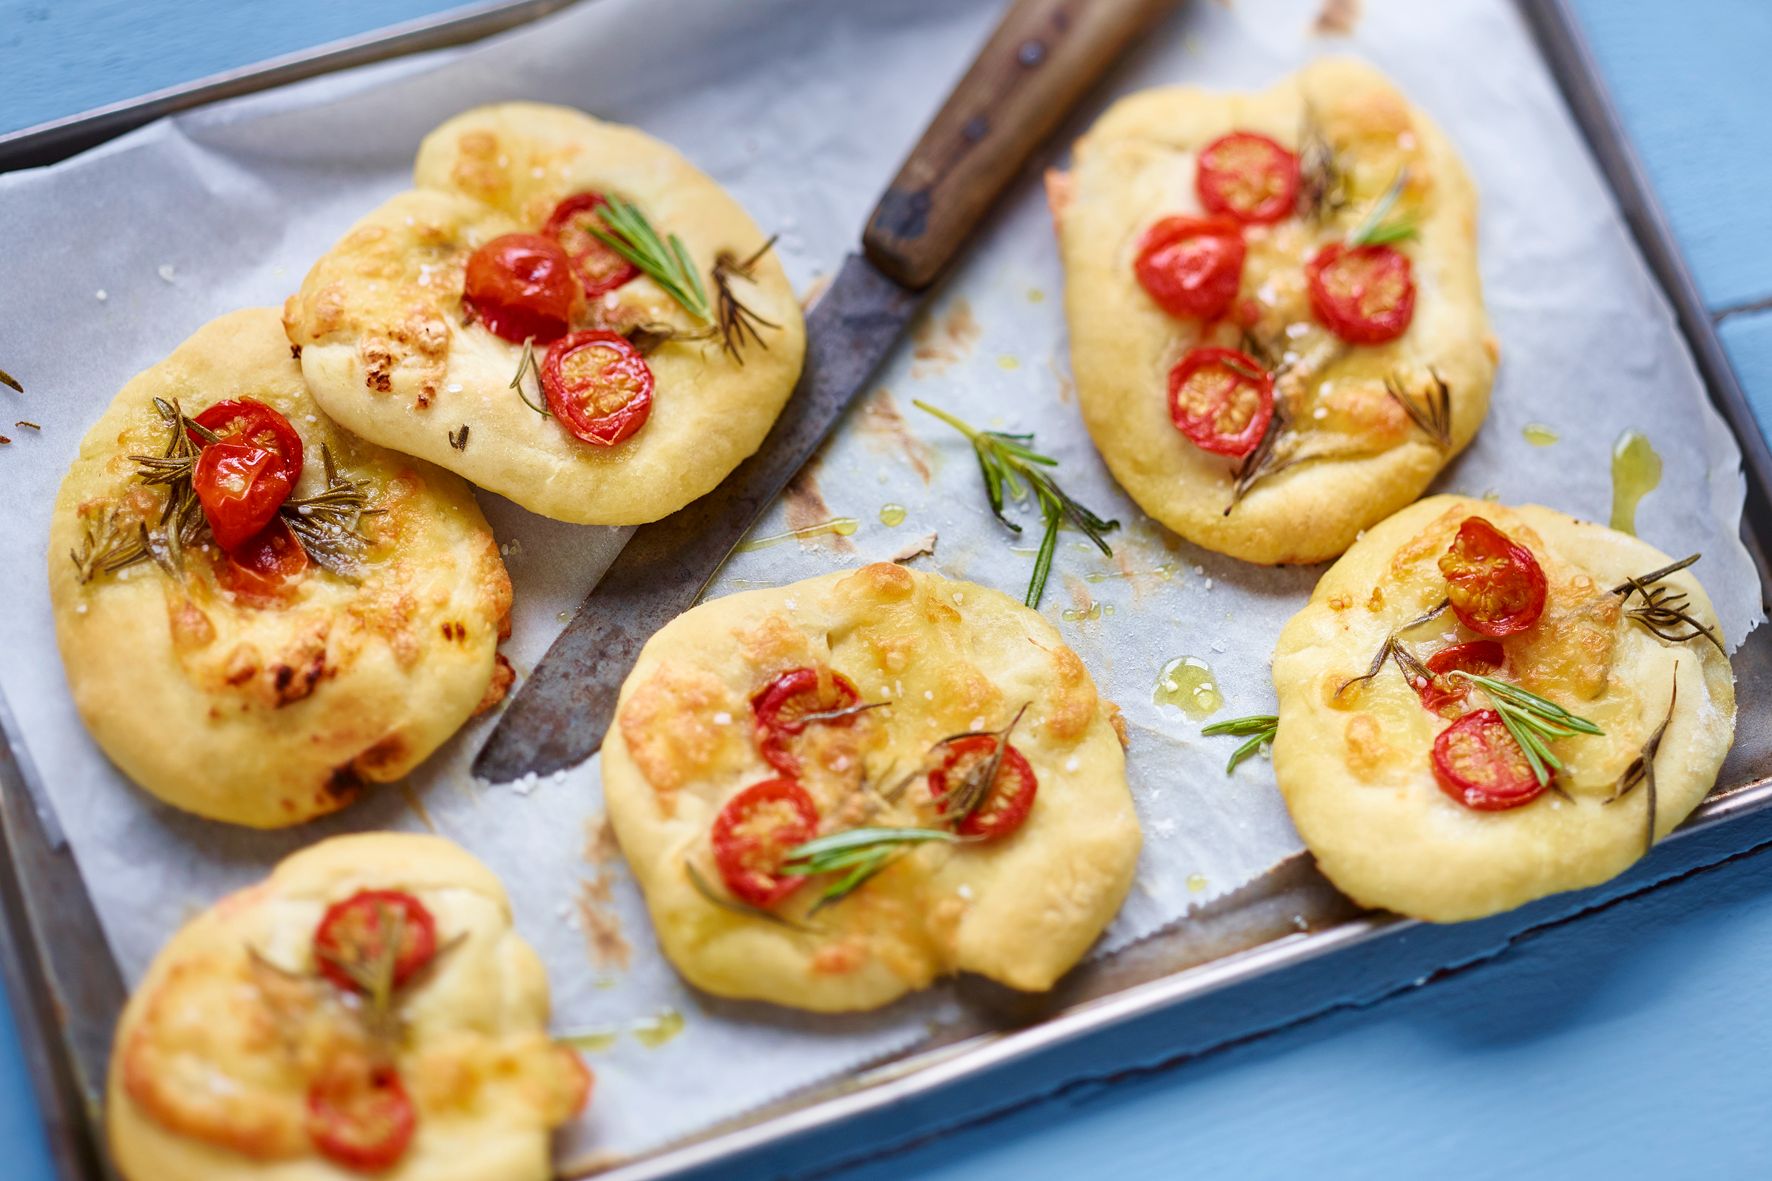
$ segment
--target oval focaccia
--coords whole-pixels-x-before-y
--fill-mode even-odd
[[[106,1123],[113,1159],[127,1181],[340,1181],[370,1172],[393,1181],[541,1181],[552,1176],[548,1137],[587,1101],[591,1077],[574,1052],[548,1038],[549,988],[540,960],[514,929],[508,900],[498,878],[460,847],[439,837],[409,834],[365,834],[330,839],[285,859],[265,881],[227,897],[182,928],[157,956],[120,1017],[109,1068]]]
[[[1361,530],[1411,502],[1475,433],[1486,414],[1498,351],[1487,327],[1476,257],[1476,198],[1472,184],[1446,136],[1377,72],[1353,61],[1314,63],[1261,94],[1223,94],[1179,87],[1139,92],[1116,103],[1075,146],[1072,170],[1051,176],[1049,186],[1066,276],[1066,308],[1078,398],[1088,429],[1116,479],[1147,513],[1192,542],[1259,563],[1312,563],[1340,554]],[[1240,275],[1222,313],[1206,321],[1166,312],[1137,276],[1140,252],[1160,221],[1205,214],[1197,188],[1202,151],[1231,132],[1265,137],[1281,171],[1277,192],[1286,193],[1285,171],[1297,165],[1297,197],[1275,222],[1220,221],[1219,231],[1242,240]],[[1313,303],[1308,271],[1323,249],[1355,239],[1363,226],[1380,241],[1370,252],[1412,272],[1414,310],[1401,334],[1380,343],[1351,343],[1331,329]],[[1171,378],[1195,348],[1236,349],[1244,358],[1183,383],[1201,434],[1224,440],[1215,452],[1184,431],[1171,407]],[[1214,384],[1233,381],[1235,369],[1270,384],[1273,416],[1263,430],[1253,388],[1218,403]]]
[[[1140,839],[1112,714],[1078,658],[1039,615],[991,589],[879,564],[701,604],[650,639],[624,686],[602,757],[608,815],[647,902],[663,951],[693,984],[711,993],[819,1011],[874,1009],[951,971],[975,972],[1022,990],[1045,990],[1079,958],[1115,914],[1132,880]],[[784,823],[795,841],[821,837],[864,841],[860,859],[828,872],[777,873]],[[984,787],[987,755],[1013,720],[999,768],[976,812],[943,811],[969,773]],[[922,833],[923,840],[874,839],[883,831]],[[780,691],[797,677],[809,688],[796,699]],[[730,875],[750,863],[758,879]]]
[[[512,589],[491,532],[465,482],[437,468],[357,440],[318,412],[272,308],[231,312],[203,327],[165,359],[131,380],[85,437],[58,494],[50,529],[49,582],[58,640],[74,702],[95,740],[126,775],[165,802],[209,818],[264,828],[294,824],[336,810],[353,800],[366,782],[392,781],[412,770],[481,706],[498,701],[511,675],[495,649],[508,624]],[[171,551],[162,517],[172,490],[144,480],[173,433],[156,400],[191,417],[229,399],[251,399],[279,411],[303,440],[303,468],[284,518],[319,530],[302,548],[304,571],[273,587],[247,577],[217,549],[198,510],[180,557]],[[310,498],[327,494],[326,457],[345,511],[335,514]]]
[[[1327,877],[1364,904],[1434,921],[1464,920],[1496,913],[1548,894],[1599,884],[1621,872],[1685,818],[1712,787],[1733,738],[1734,685],[1712,605],[1689,569],[1631,587],[1630,582],[1666,569],[1669,558],[1638,538],[1536,506],[1508,507],[1444,495],[1419,502],[1370,530],[1324,575],[1309,603],[1281,632],[1272,669],[1280,703],[1273,767],[1294,822]],[[1450,662],[1541,697],[1600,730],[1545,737],[1546,748],[1563,766],[1547,789],[1496,797],[1481,781],[1497,767],[1448,732],[1496,706],[1495,695],[1449,673]],[[1439,562],[1474,517],[1535,557],[1545,585],[1542,612],[1530,625],[1493,639],[1469,628],[1455,607],[1420,621],[1448,598],[1449,582]],[[1533,783],[1517,742],[1499,727],[1491,734],[1515,783]],[[1690,623],[1634,615],[1652,600],[1687,613]],[[1458,660],[1452,648],[1473,654],[1494,643],[1486,660]],[[1404,654],[1374,663],[1392,636]],[[1498,629],[1519,628],[1525,614]]]
[[[558,106],[514,102],[471,110],[440,126],[420,146],[413,189],[364,217],[312,270],[285,308],[286,328],[317,400],[335,420],[371,441],[429,460],[542,515],[577,523],[623,525],[655,521],[708,491],[761,444],[797,380],[804,350],[804,328],[796,297],[765,236],[733,198],[671,148],[642,133]],[[561,203],[592,194],[636,207],[662,238],[679,238],[708,300],[709,316],[699,319],[643,273],[593,295],[621,260],[597,253],[605,271],[587,279],[570,321],[574,330],[605,330],[631,338],[652,378],[650,414],[633,434],[606,446],[572,434],[558,413],[541,414],[549,341],[533,342],[534,367],[524,366],[524,344],[495,334],[463,293],[470,255],[503,234],[543,234]],[[755,331],[725,345],[717,322],[734,305],[749,309]],[[579,229],[574,248],[604,251]]]

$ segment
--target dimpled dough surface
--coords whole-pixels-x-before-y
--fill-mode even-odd
[[[646,898],[663,951],[693,984],[710,992],[820,1011],[873,1009],[954,970],[976,972],[1025,991],[1046,989],[1082,955],[1118,909],[1132,880],[1140,839],[1112,714],[1078,659],[1039,615],[991,589],[879,564],[772,589],[733,595],[694,608],[652,637],[622,690],[616,722],[602,751],[609,818]],[[1029,708],[1011,738],[1035,770],[1039,786],[1028,820],[1010,836],[984,845],[919,845],[850,897],[816,914],[811,934],[719,908],[696,891],[684,869],[690,858],[710,882],[720,882],[708,854],[710,824],[724,803],[742,788],[775,775],[755,751],[749,701],[759,688],[782,670],[824,662],[853,681],[865,702],[890,700],[890,707],[861,714],[852,728],[820,727],[826,745],[804,759],[803,783],[819,805],[823,831],[852,827],[856,772],[887,784],[921,765],[932,743],[960,731],[1002,727],[1024,702]],[[875,824],[931,823],[920,775],[892,810],[864,821]],[[814,891],[808,887],[786,905],[803,909]]]
[[[1232,556],[1261,563],[1311,563],[1335,557],[1366,527],[1413,501],[1475,434],[1487,411],[1497,354],[1484,311],[1476,255],[1476,194],[1445,135],[1371,67],[1350,61],[1326,59],[1258,94],[1222,94],[1181,87],[1141,91],[1114,104],[1075,146],[1072,171],[1052,178],[1051,190],[1066,279],[1065,303],[1078,398],[1089,432],[1116,479],[1145,512],[1192,542]],[[1198,149],[1232,130],[1257,131],[1296,152],[1307,102],[1343,164],[1350,195],[1349,207],[1319,229],[1295,217],[1271,227],[1246,226],[1248,252],[1239,297],[1261,310],[1254,330],[1297,361],[1276,383],[1276,396],[1305,430],[1299,452],[1350,452],[1358,456],[1291,466],[1259,482],[1228,515],[1237,460],[1203,451],[1175,429],[1168,408],[1169,369],[1197,342],[1239,347],[1238,333],[1226,328],[1203,342],[1201,324],[1165,314],[1138,283],[1133,270],[1140,237],[1162,216],[1201,214],[1193,183]],[[1311,314],[1302,264],[1320,244],[1344,236],[1406,165],[1410,182],[1397,209],[1418,225],[1415,238],[1395,245],[1411,258],[1417,293],[1412,323],[1400,338],[1383,346],[1341,346]],[[1385,390],[1390,375],[1419,402],[1435,373],[1451,391],[1450,449],[1432,443]]]
[[[1272,669],[1279,698],[1279,727],[1272,751],[1277,779],[1297,828],[1328,878],[1362,904],[1436,921],[1465,920],[1503,911],[1544,895],[1600,883],[1623,871],[1644,853],[1648,796],[1641,785],[1615,804],[1602,804],[1667,712],[1675,679],[1678,696],[1656,759],[1656,838],[1676,827],[1710,790],[1733,738],[1733,678],[1727,659],[1704,639],[1668,644],[1626,617],[1612,587],[1668,564],[1668,556],[1632,536],[1536,506],[1506,506],[1442,495],[1415,504],[1370,530],[1323,576],[1308,605],[1285,626]],[[1551,748],[1568,765],[1559,782],[1571,799],[1547,792],[1517,809],[1489,812],[1468,809],[1442,792],[1431,771],[1430,745],[1449,721],[1427,711],[1392,663],[1372,681],[1335,696],[1339,685],[1365,672],[1388,633],[1441,602],[1447,587],[1437,565],[1464,518],[1482,516],[1534,553],[1550,582],[1545,614],[1533,628],[1503,641],[1508,657],[1506,677],[1596,723],[1606,733],[1561,739]],[[1471,638],[1450,612],[1405,634],[1412,651],[1423,658],[1448,641]],[[1715,628],[1711,602],[1689,569],[1669,577],[1667,584],[1690,595],[1693,614]]]
[[[317,410],[272,309],[252,309],[221,316],[127,384],[86,436],[58,494],[51,522],[48,572],[57,636],[75,706],[100,747],[133,781],[172,805],[211,818],[262,828],[293,824],[338,809],[354,799],[364,781],[391,781],[405,774],[458,729],[487,695],[512,593],[494,538],[464,481],[441,470],[350,437]],[[214,584],[212,547],[187,557],[187,578],[175,581],[149,561],[81,585],[69,555],[86,534],[88,513],[142,491],[128,455],[159,452],[167,431],[152,402],[155,397],[178,401],[188,416],[227,398],[255,398],[283,413],[303,439],[305,467],[295,495],[310,495],[323,484],[321,446],[329,446],[344,477],[370,481],[370,504],[385,511],[364,523],[373,543],[362,579],[355,584],[311,566],[290,603],[267,607],[248,605]],[[156,517],[161,501],[154,491],[146,511]]]
[[[767,238],[733,199],[673,149],[631,128],[605,123],[568,108],[511,102],[468,111],[431,132],[419,149],[414,188],[363,217],[313,268],[286,308],[285,325],[318,402],[340,423],[371,441],[429,460],[542,515],[583,524],[630,525],[661,518],[708,491],[760,445],[797,381],[804,349],[802,312],[773,252],[756,262],[753,281],[736,277],[733,289],[758,316],[774,323],[735,360],[714,340],[666,342],[646,358],[656,380],[651,417],[635,435],[612,448],[585,443],[529,407],[510,386],[523,350],[463,316],[463,271],[472,250],[503,233],[539,231],[560,199],[587,190],[635,203],[661,233],[680,235],[712,296],[711,266],[723,250],[743,259]],[[598,321],[620,328],[645,323],[690,330],[703,327],[644,275],[596,302]],[[458,450],[449,437],[466,425],[468,442]],[[529,399],[539,398],[535,376],[526,376]]]

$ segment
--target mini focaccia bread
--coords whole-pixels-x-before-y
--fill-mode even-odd
[[[1021,990],[1046,990],[1082,955],[1118,910],[1132,879],[1140,841],[1111,703],[1102,701],[1081,661],[1039,615],[993,590],[883,564],[734,596],[699,605],[651,638],[624,686],[602,756],[608,816],[646,899],[662,949],[691,983],[711,993],[818,1011],[874,1009],[951,971],[975,972]]]
[[[551,1176],[549,1133],[584,1108],[592,1078],[574,1051],[548,1038],[548,982],[538,957],[513,928],[508,899],[497,877],[460,847],[437,836],[363,833],[324,841],[287,859],[264,881],[227,897],[182,928],[159,953],[120,1016],[108,1073],[106,1123],[112,1158],[127,1181],[340,1181],[370,1173],[391,1181],[544,1181]]]
[[[1072,170],[1048,179],[1066,277],[1066,307],[1079,403],[1091,435],[1117,480],[1148,514],[1189,540],[1219,552],[1259,563],[1312,563],[1340,554],[1360,531],[1414,500],[1475,433],[1486,414],[1497,354],[1483,305],[1476,254],[1476,195],[1467,173],[1444,134],[1370,66],[1326,59],[1258,94],[1223,94],[1176,86],[1137,93],[1116,103],[1075,146]]]
[[[1433,921],[1457,921],[1496,913],[1551,893],[1595,885],[1622,872],[1686,817],[1712,787],[1732,740],[1735,704],[1732,674],[1711,603],[1691,571],[1635,537],[1542,508],[1442,496],[1416,503],[1372,529],[1324,575],[1307,606],[1282,630],[1272,668],[1280,702],[1273,766],[1296,827],[1329,879],[1359,903]]]
[[[262,828],[293,824],[343,808],[370,782],[392,781],[408,773],[477,711],[500,700],[512,675],[495,648],[507,630],[512,589],[492,534],[465,483],[440,469],[363,442],[336,427],[313,403],[272,308],[233,312],[204,326],[163,361],[131,380],[87,434],[59,492],[51,520],[48,571],[57,637],[74,703],[99,746],[128,777],[165,802],[209,818]]]
[[[313,268],[284,311],[287,331],[319,403],[340,423],[371,441],[432,461],[537,513],[578,524],[627,525],[660,519],[711,489],[760,445],[796,383],[805,347],[800,305],[766,237],[734,200],[672,148],[636,130],[553,105],[511,103],[473,109],[441,125],[421,144],[412,189],[362,218]],[[596,234],[614,234],[669,265],[662,275],[635,266]]]

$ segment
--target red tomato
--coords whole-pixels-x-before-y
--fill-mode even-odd
[[[215,569],[217,581],[224,589],[260,605],[280,601],[289,584],[303,575],[311,565],[308,554],[285,521],[279,516],[271,525],[227,554]]]
[[[285,416],[270,406],[252,399],[235,399],[216,403],[195,416],[194,421],[224,441],[248,444],[262,448],[275,454],[286,468],[291,487],[298,480],[303,466],[303,444],[300,436]],[[189,432],[192,442],[201,448],[206,441],[194,432]]]
[[[342,1167],[363,1172],[381,1171],[394,1165],[405,1152],[416,1130],[416,1110],[392,1065],[370,1065],[365,1059],[346,1064],[333,1064],[311,1085],[308,1096],[308,1124],[310,1137],[322,1155]]]
[[[1448,597],[1459,621],[1470,630],[1491,638],[1502,638],[1529,629],[1540,619],[1547,598],[1547,580],[1542,568],[1530,549],[1518,544],[1482,517],[1465,518],[1449,550],[1439,558],[1438,566],[1448,582]]]
[[[581,331],[558,340],[550,347],[541,370],[541,383],[550,411],[577,438],[593,445],[612,446],[635,434],[650,417],[654,384],[652,371],[638,349],[624,337],[611,331]]]
[[[1179,318],[1216,319],[1225,313],[1238,291],[1246,248],[1237,222],[1221,218],[1177,217],[1164,218],[1151,227],[1141,240],[1135,266],[1136,277],[1147,292],[1168,313]]]
[[[1505,651],[1496,640],[1479,640],[1455,644],[1435,652],[1424,663],[1432,679],[1414,686],[1425,708],[1436,713],[1461,704],[1469,694],[1469,682],[1447,678],[1446,674],[1457,671],[1489,675],[1505,663]]]
[[[640,270],[592,234],[593,228],[607,232],[607,227],[597,210],[608,203],[602,193],[585,192],[568,197],[557,206],[543,227],[543,233],[557,241],[572,263],[587,298],[593,298],[617,288],[639,276]]]
[[[249,443],[225,441],[203,447],[192,470],[192,486],[218,545],[225,551],[232,551],[269,527],[294,486],[285,460],[274,452]]]
[[[751,699],[759,752],[766,762],[785,775],[793,776],[799,774],[800,762],[791,750],[791,738],[806,730],[806,715],[844,709],[857,703],[861,695],[854,684],[842,675],[831,670],[800,667],[779,674]],[[854,725],[854,715],[830,720],[827,724],[845,726]]]
[[[1228,216],[1247,223],[1274,223],[1286,217],[1294,209],[1300,182],[1299,164],[1296,156],[1266,136],[1248,132],[1234,132],[1209,143],[1198,155],[1196,189],[1203,207],[1210,213]]]
[[[1274,415],[1273,378],[1254,359],[1239,351],[1225,348],[1194,348],[1172,368],[1169,380],[1169,407],[1173,424],[1196,445],[1213,453],[1236,457],[1248,455],[1259,443]]]
[[[1374,345],[1394,340],[1406,331],[1412,319],[1415,297],[1411,260],[1388,245],[1376,244],[1349,248],[1338,242],[1323,247],[1306,265],[1310,299],[1319,320],[1337,336],[1351,344]]]
[[[816,835],[819,814],[811,797],[795,780],[783,778],[763,781],[742,790],[726,804],[713,822],[711,840],[715,862],[729,891],[738,898],[755,906],[770,907],[787,898],[805,879],[781,874],[779,870],[789,851]]]
[[[1543,792],[1521,747],[1510,734],[1498,711],[1486,709],[1466,714],[1440,733],[1432,749],[1432,762],[1436,780],[1444,792],[1467,807],[1485,811],[1505,810],[1526,804]]]
[[[538,342],[552,341],[567,332],[579,294],[573,266],[565,251],[551,238],[535,234],[506,234],[487,242],[472,253],[466,265],[464,299],[491,332],[516,344],[532,337]]]
[[[1023,824],[1035,799],[1037,784],[1035,773],[1023,755],[1012,745],[1007,745],[988,793],[982,802],[956,825],[955,831],[964,836],[993,840],[1009,836]],[[974,735],[948,743],[942,764],[928,775],[931,795],[941,810],[945,798],[960,779],[980,768],[995,754],[1000,739],[991,735]]]
[[[365,970],[386,954],[386,943],[398,919],[401,944],[395,951],[392,983],[397,989],[430,962],[436,951],[435,919],[421,901],[407,892],[395,890],[363,890],[329,907],[315,931],[314,942],[319,971],[335,984],[346,991],[361,991],[349,968]]]

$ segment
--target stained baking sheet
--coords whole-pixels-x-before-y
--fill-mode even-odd
[[[462,106],[502,98],[550,98],[641,125],[680,145],[782,237],[790,274],[806,289],[849,248],[874,195],[988,28],[998,6],[918,0],[835,8],[802,0],[651,0],[602,0],[482,47],[329,78],[162,123],[53,170],[0,178],[0,208],[16,235],[0,310],[20,330],[5,359],[31,390],[21,413],[45,426],[9,450],[19,509],[0,522],[8,564],[0,639],[14,656],[0,674],[24,746],[74,848],[125,976],[132,979],[182,916],[325,832],[424,824],[406,797],[388,790],[338,818],[288,834],[240,833],[159,808],[120,780],[77,727],[50,641],[41,572],[47,504],[80,435],[120,383],[213,315],[242,304],[275,302],[353,218],[404,184],[418,137]],[[1057,263],[1033,178],[1013,192],[910,345],[812,473],[756,531],[760,541],[838,516],[856,520],[854,534],[763,545],[735,557],[715,593],[888,556],[935,532],[934,568],[1019,590],[1032,557],[984,515],[971,462],[955,438],[909,405],[923,397],[983,424],[1035,430],[1080,498],[1124,522],[1116,562],[1064,542],[1045,607],[1134,723],[1130,766],[1148,843],[1136,890],[1104,946],[1120,946],[1256,878],[1299,848],[1262,762],[1224,779],[1224,744],[1200,741],[1195,723],[1150,699],[1163,664],[1189,654],[1212,664],[1230,714],[1268,706],[1266,657],[1279,624],[1305,597],[1317,571],[1261,571],[1184,546],[1141,519],[1091,454],[1068,394]],[[1738,456],[1512,8],[1488,3],[1373,4],[1350,38],[1314,36],[1312,3],[1246,0],[1231,8],[1199,4],[1154,35],[1109,85],[1114,93],[1163,82],[1260,87],[1319,51],[1357,52],[1391,72],[1463,148],[1483,193],[1483,272],[1505,359],[1489,424],[1441,486],[1607,515],[1609,448],[1624,428],[1643,428],[1664,456],[1664,478],[1639,515],[1642,534],[1670,549],[1706,548],[1705,574],[1732,637],[1757,618],[1758,584],[1735,538],[1742,493]],[[637,1152],[916,1042],[957,1008],[944,989],[865,1018],[817,1019],[696,998],[662,964],[626,876],[582,848],[599,812],[594,765],[516,791],[473,784],[464,771],[483,724],[434,759],[409,786],[433,824],[481,853],[511,884],[522,926],[549,962],[560,1027],[611,1031],[596,1108],[566,1145],[569,1157]],[[519,592],[512,660],[527,669],[621,541],[619,533],[553,525],[485,496]],[[1444,43],[1485,47],[1482,77],[1452,76],[1434,65]],[[1540,452],[1521,436],[1528,421],[1555,427],[1562,441]],[[106,252],[67,249],[106,225]],[[601,931],[602,962],[586,947],[586,920]]]

